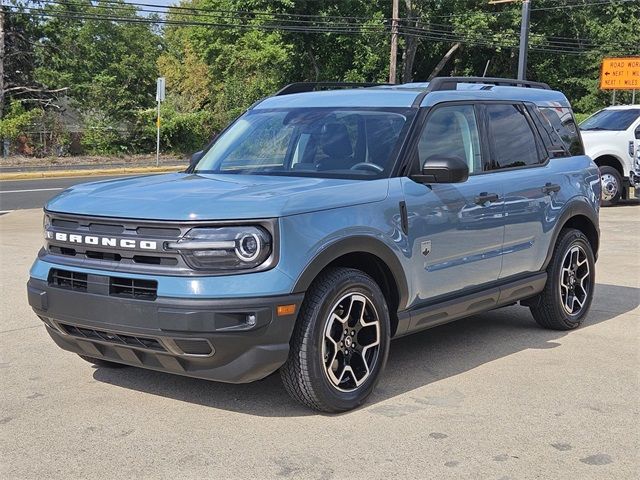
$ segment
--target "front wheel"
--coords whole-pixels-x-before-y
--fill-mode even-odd
[[[559,330],[570,330],[579,326],[588,312],[593,298],[595,283],[595,260],[592,248],[586,236],[580,231],[576,229],[563,229],[559,235],[551,261],[547,269],[547,282],[543,291],[530,306],[534,318],[542,327]]]
[[[362,271],[348,268],[337,268],[326,271],[315,280],[306,295],[293,333],[289,358],[280,371],[286,389],[293,398],[305,405],[316,410],[335,413],[350,410],[362,404],[374,389],[386,362],[390,340],[390,325],[388,308],[384,296],[375,281]]]
[[[604,206],[612,206],[617,204],[622,197],[623,185],[622,177],[618,171],[614,168],[609,166],[604,166],[599,168],[601,177],[601,187],[602,191],[601,196],[601,204]]]

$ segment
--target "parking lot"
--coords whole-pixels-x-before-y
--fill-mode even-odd
[[[640,465],[639,384],[640,204],[631,202],[601,211],[602,246],[598,263],[597,291],[591,312],[582,328],[567,333],[539,329],[525,307],[511,306],[394,341],[386,371],[374,395],[362,409],[341,415],[318,415],[304,409],[287,396],[277,375],[249,385],[226,385],[132,368],[116,369],[96,368],[57,347],[26,303],[25,287],[29,267],[41,243],[42,214],[38,209],[17,210],[0,216],[0,249],[2,301],[0,307],[0,477],[5,479],[38,478],[258,478],[346,478],[593,479],[635,479]]]

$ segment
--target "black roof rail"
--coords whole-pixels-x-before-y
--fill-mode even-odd
[[[387,85],[386,83],[364,82],[297,82],[285,86],[273,95],[275,96],[279,96],[297,93],[311,92],[311,91],[331,89],[350,88],[362,88]]]
[[[444,91],[457,90],[458,83],[477,84],[482,84],[498,86],[510,86],[528,88],[534,88],[551,90],[548,84],[540,82],[536,82],[524,80],[502,78],[484,77],[436,77],[428,82],[428,86],[417,96],[412,105],[414,107],[419,107],[424,99],[429,93],[437,91]]]
[[[476,84],[485,84],[499,86],[506,86],[543,89],[549,90],[551,89],[548,84],[540,82],[503,78],[481,77],[435,77],[429,83],[428,90],[432,92],[435,91],[456,90],[459,83]]]

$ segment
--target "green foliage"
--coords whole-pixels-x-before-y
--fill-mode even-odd
[[[34,121],[41,115],[42,111],[39,109],[25,110],[21,102],[13,101],[10,106],[4,117],[0,119],[0,138],[13,140],[26,132]]]
[[[576,113],[575,115],[577,123],[581,123],[588,118],[591,114],[589,113]]]
[[[89,117],[85,119],[85,128],[81,143],[86,152],[92,155],[119,155],[129,153],[129,148],[123,130],[119,129],[117,124],[110,119],[105,117]]]
[[[391,4],[390,0],[181,0],[168,14],[169,23],[161,27],[148,24],[136,7],[121,0],[77,0],[61,2],[10,0],[24,9],[35,3],[53,16],[6,15],[5,22],[8,34],[6,72],[9,84],[35,85],[47,89],[67,89],[72,104],[85,118],[83,144],[90,153],[118,153],[152,152],[155,148],[155,80],[158,75],[167,78],[167,100],[162,107],[161,149],[187,153],[198,149],[253,103],[294,81],[387,81],[389,65],[389,23]],[[528,79],[543,81],[565,93],[578,113],[590,113],[610,103],[611,94],[598,89],[599,66],[604,56],[640,54],[640,4],[636,2],[602,2],[561,9],[555,0],[536,0],[532,8]],[[398,74],[399,81],[426,81],[447,51],[457,42],[461,44],[438,75],[482,75],[489,60],[487,76],[516,77],[520,23],[520,2],[490,5],[484,0],[404,0],[399,3],[404,32],[399,35]],[[3,135],[14,135],[38,115],[28,109],[47,103],[40,95],[25,111],[10,110],[0,125]],[[275,27],[283,22],[279,14],[300,15],[299,21],[342,24],[343,32],[295,31]],[[133,21],[119,22],[95,18],[78,20],[78,16],[103,15],[107,12]],[[631,94],[618,92],[618,101],[628,102]],[[588,52],[575,53],[578,40]],[[58,143],[64,144],[64,135],[55,133]],[[204,14],[188,7],[219,13]],[[219,12],[234,12],[221,18]]]
[[[137,23],[118,23],[99,19],[75,20],[74,15],[101,15],[115,2],[99,0],[94,5],[88,0],[47,4],[43,8],[58,16],[47,19],[42,26],[42,43],[45,48],[37,50],[39,66],[34,70],[37,80],[52,89],[68,87],[70,95],[76,106],[84,112],[99,112],[116,120],[129,118],[138,109],[153,105],[157,72],[156,62],[162,47],[162,39],[149,25]],[[128,5],[122,0],[118,0],[117,17],[136,18],[136,8]]]
[[[210,141],[214,134],[221,126],[215,124],[213,114],[206,110],[185,113],[176,111],[171,105],[164,104],[161,110],[161,122],[160,137],[161,147],[163,151],[169,150],[174,152],[187,154],[199,150]],[[137,151],[151,151],[155,150],[157,132],[156,127],[156,118],[157,112],[154,108],[139,112],[134,129],[134,134],[131,138],[131,143]]]

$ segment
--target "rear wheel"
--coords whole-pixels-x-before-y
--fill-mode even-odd
[[[570,330],[579,326],[588,312],[592,301],[595,284],[595,259],[590,243],[584,234],[576,229],[563,229],[559,236],[552,259],[547,269],[548,278],[545,288],[536,300],[530,304],[531,311],[535,320],[543,327],[558,330]]]
[[[347,268],[338,268],[324,272],[311,286],[302,305],[292,339],[289,358],[280,371],[286,389],[292,397],[308,407],[325,412],[340,412],[352,409],[362,404],[371,393],[378,381],[387,359],[390,337],[389,314],[385,299],[379,287],[373,279],[361,271]]]
[[[622,177],[618,171],[614,168],[609,166],[604,166],[599,168],[601,177],[601,185],[602,189],[601,198],[601,202],[603,206],[612,206],[618,203],[622,197],[623,185]]]
[[[83,355],[78,354],[79,357],[84,360],[95,365],[96,366],[108,368],[125,368],[127,365],[117,363],[108,361],[107,360],[99,359]]]

